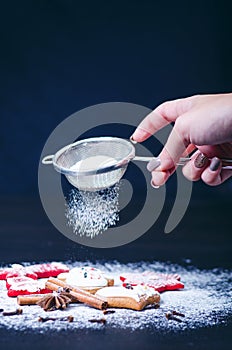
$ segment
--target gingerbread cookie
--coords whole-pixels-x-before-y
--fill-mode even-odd
[[[119,286],[110,287],[106,287],[101,289],[96,292],[96,295],[101,297],[107,300],[109,307],[116,308],[126,308],[135,310],[139,311],[143,309],[147,306],[156,304],[160,302],[160,294],[152,288],[142,285],[138,285],[138,286],[127,288]]]
[[[58,279],[68,284],[85,290],[93,294],[100,289],[107,286],[113,286],[115,281],[111,278],[106,277],[100,270],[92,267],[87,266],[85,267],[76,267],[72,269],[67,273],[62,273],[58,275]]]

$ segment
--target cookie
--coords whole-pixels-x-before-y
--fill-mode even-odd
[[[27,272],[33,272],[37,274],[38,278],[44,278],[55,277],[59,275],[61,273],[70,271],[69,270],[69,269],[65,264],[58,262],[50,262],[52,263],[47,263],[41,264],[31,265],[25,268]]]
[[[45,281],[43,280],[35,280],[28,277],[27,277],[21,276],[23,277],[16,277],[7,279],[6,283],[7,287],[7,295],[10,297],[15,297],[21,295],[41,294],[45,294],[51,292],[45,286]]]
[[[170,274],[158,273],[151,271],[146,271],[142,273],[123,273],[120,275],[120,279],[123,283],[123,286],[127,286],[129,285],[133,286],[140,285],[140,284],[148,286],[155,289],[156,291],[161,292],[168,290],[175,290],[182,289],[184,288],[184,284],[180,281],[180,276],[177,274]]]
[[[144,309],[147,306],[156,304],[160,302],[160,294],[152,288],[146,286],[138,285],[138,286],[127,288],[119,286],[105,287],[97,291],[96,295],[101,297],[107,300],[109,307],[116,308],[124,308],[131,309],[139,311]]]
[[[69,270],[69,269],[65,264],[57,262],[50,262],[52,263],[35,264],[33,265],[23,266],[19,264],[13,264],[11,267],[0,269],[0,280],[7,280],[5,279],[9,277],[13,277],[26,276],[35,279],[40,278],[44,278],[55,277],[61,273],[70,271]]]
[[[107,286],[113,286],[114,284],[114,279],[106,277],[100,270],[92,267],[87,266],[85,267],[76,267],[72,269],[67,273],[62,273],[57,276],[60,280],[72,286],[80,288],[93,294],[97,292],[100,289]]]

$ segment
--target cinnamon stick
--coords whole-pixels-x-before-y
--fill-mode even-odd
[[[100,297],[94,295],[79,288],[71,286],[60,280],[55,278],[49,278],[45,285],[48,289],[55,291],[59,291],[61,287],[73,297],[75,298],[79,301],[93,307],[101,310],[105,310],[108,306],[108,305],[107,301]]]
[[[20,305],[36,305],[43,297],[50,296],[52,297],[53,295],[52,293],[48,293],[46,294],[41,294],[23,295],[19,295],[17,298],[17,303]],[[70,296],[71,300],[71,303],[76,303],[79,301],[75,298]],[[0,311],[1,313],[1,308]],[[3,312],[3,309],[2,310]]]
[[[52,293],[48,293],[50,294],[41,294],[23,295],[19,295],[17,298],[17,303],[20,305],[34,305],[40,300],[44,297],[47,296],[52,296]]]

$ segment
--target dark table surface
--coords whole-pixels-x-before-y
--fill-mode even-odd
[[[211,269],[216,268],[230,269],[232,257],[231,252],[231,227],[229,220],[231,213],[231,206],[229,198],[216,194],[201,199],[193,198],[184,218],[178,227],[170,235],[166,235],[162,232],[163,222],[166,216],[160,218],[151,230],[135,242],[121,247],[109,249],[96,249],[82,246],[69,240],[56,230],[49,221],[45,214],[38,198],[10,197],[1,198],[0,206],[1,218],[0,228],[1,236],[1,264],[7,264],[18,262],[66,261],[101,261],[116,260],[122,263],[145,261],[167,261],[181,265],[185,264],[187,259],[194,266],[200,269]],[[56,349],[72,348],[85,349],[89,348],[100,349],[149,349],[153,348],[166,349],[177,347],[181,349],[191,348],[198,349],[227,349],[231,348],[232,317],[226,323],[212,327],[198,328],[187,331],[165,333],[165,332],[146,329],[131,331],[112,328],[108,326],[100,330],[80,330],[41,334],[33,331],[18,331],[0,328],[0,341],[2,349],[25,349],[29,348]]]

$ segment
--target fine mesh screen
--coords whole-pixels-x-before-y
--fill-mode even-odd
[[[79,161],[83,160],[90,157],[102,155],[111,157],[119,161],[124,159],[128,157],[132,150],[131,145],[128,141],[125,145],[124,140],[114,141],[116,140],[105,140],[101,141],[93,141],[85,142],[72,146],[61,154],[58,158],[56,162],[58,166],[67,168],[71,167]]]
[[[58,170],[65,174],[70,183],[74,186],[82,190],[95,191],[110,187],[120,180],[126,170],[127,165],[130,159],[134,158],[134,148],[129,141],[118,138],[110,138],[101,138],[84,140],[71,145],[58,155],[55,161]],[[88,159],[92,165],[92,172],[90,175],[88,169],[86,172],[85,163]],[[100,158],[101,156],[106,161],[97,162]],[[109,170],[109,165],[113,165],[112,166]],[[121,164],[118,166],[118,161]],[[113,166],[116,165],[115,169]]]

